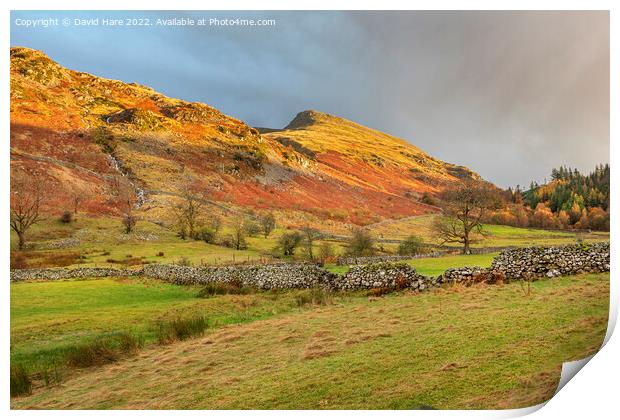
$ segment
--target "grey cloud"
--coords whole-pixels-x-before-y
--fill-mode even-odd
[[[149,12],[150,17],[190,16],[261,17],[278,19],[276,28],[185,28],[104,30],[100,28],[59,31],[25,31],[13,26],[11,44],[43,49],[62,64],[99,75],[143,83],[172,96],[208,103],[255,126],[284,126],[298,111],[313,108],[347,118],[406,139],[440,159],[469,166],[500,186],[528,184],[531,179],[542,181],[554,166],[565,164],[587,171],[597,163],[609,161],[609,16],[607,12],[200,12]],[[117,12],[118,16],[145,15],[141,12]]]

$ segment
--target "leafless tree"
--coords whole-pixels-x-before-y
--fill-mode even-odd
[[[491,185],[485,182],[472,180],[447,189],[440,194],[441,206],[444,212],[444,216],[436,217],[432,228],[443,243],[458,243],[463,244],[463,254],[469,254],[473,240],[472,233],[482,233],[482,221],[488,211],[498,208],[499,198],[496,189]]]
[[[71,198],[71,202],[73,209],[73,214],[76,215],[78,214],[79,207],[88,197],[87,191],[83,187],[76,186],[72,188],[70,194]]]
[[[29,228],[36,223],[41,220],[41,207],[44,196],[44,186],[40,178],[35,174],[23,171],[14,171],[11,176],[10,222],[11,229],[17,234],[19,239],[18,246],[21,251],[26,245],[26,233]]]
[[[322,237],[321,232],[314,228],[307,226],[301,228],[301,232],[303,239],[303,248],[307,257],[311,260],[314,259],[313,249],[315,241]]]
[[[128,234],[132,232],[136,225],[138,220],[134,213],[134,211],[136,200],[136,194],[134,188],[127,183],[120,184],[118,193],[119,199],[119,209],[121,213],[122,221],[125,231]]]
[[[173,212],[182,237],[187,236],[194,238],[203,218],[204,208],[204,199],[203,194],[197,186],[192,181],[190,177],[181,182],[178,189],[180,193],[180,199],[173,207]]]

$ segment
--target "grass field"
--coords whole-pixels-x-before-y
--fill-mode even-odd
[[[175,318],[199,314],[207,316],[211,326],[250,321],[261,319],[298,308],[295,298],[300,292],[262,293],[250,295],[228,295],[205,299],[197,298],[199,287],[181,287],[146,279],[109,278],[47,282],[16,283],[11,285],[11,362],[29,366],[36,371],[62,362],[62,356],[69,346],[103,335],[120,331],[131,331],[145,338],[147,343],[155,341],[159,322]]]
[[[538,245],[543,246],[557,245],[569,243],[573,243],[578,239],[589,241],[596,241],[609,240],[609,232],[579,232],[522,228],[500,225],[484,225],[483,229],[484,235],[477,235],[473,247],[495,247],[508,246],[521,247]],[[412,234],[420,235],[426,243],[437,244],[438,240],[432,229],[432,222],[436,215],[427,215],[411,218],[407,218],[388,223],[382,224],[372,228],[371,232],[377,237],[402,239]]]
[[[420,258],[401,261],[409,264],[415,268],[418,273],[429,276],[437,276],[450,268],[469,266],[489,267],[494,259],[500,253],[488,253],[484,254],[458,255],[447,255],[439,257]],[[349,270],[349,266],[339,266],[335,264],[326,264],[325,268],[333,273],[344,274]]]
[[[28,233],[28,240],[36,248],[20,253],[13,251],[12,260],[20,254],[29,267],[68,266],[109,266],[136,265],[148,263],[177,263],[182,260],[195,264],[217,265],[234,262],[263,262],[271,259],[272,250],[277,244],[277,238],[286,231],[285,227],[278,228],[267,239],[261,236],[247,237],[248,249],[236,250],[199,241],[179,239],[172,230],[145,220],[139,222],[135,232],[130,235],[123,235],[119,219],[79,217],[76,222],[65,224],[54,218],[49,218],[33,227]],[[486,234],[474,247],[550,245],[574,243],[579,239],[590,241],[609,240],[609,234],[604,232],[581,233],[517,228],[507,226],[487,225],[485,229]],[[401,239],[411,234],[421,235],[427,243],[438,243],[429,228],[434,216],[424,216],[384,224],[370,229],[377,239]],[[337,255],[344,254],[344,241],[330,241]],[[58,242],[77,239],[79,243],[57,248]],[[384,244],[385,251],[392,253],[396,251],[398,244]],[[11,234],[11,249],[16,249],[16,236]],[[230,233],[225,227],[220,235],[224,236]],[[296,255],[300,259],[301,249]]]
[[[12,408],[418,408],[425,405],[437,408],[515,408],[539,403],[551,397],[558,381],[561,363],[591,354],[599,348],[605,333],[608,315],[609,273],[535,281],[531,296],[526,295],[519,284],[440,289],[421,294],[403,293],[372,300],[360,295],[346,295],[329,306],[301,309],[294,304],[293,292],[196,299],[195,290],[151,282],[116,280],[98,280],[11,284],[11,351],[13,360],[32,360],[54,354],[53,347],[117,328],[130,328],[148,335],[151,323],[177,311],[200,312],[221,321],[203,337],[167,346],[148,346],[137,355],[117,363],[74,373],[60,386],[35,389],[33,396],[12,398]]]

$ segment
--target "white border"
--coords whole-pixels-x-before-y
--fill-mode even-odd
[[[76,0],[50,1],[4,1],[1,10],[0,39],[2,51],[8,56],[10,44],[10,10],[183,10],[404,10],[408,9],[419,10],[610,10],[611,62],[611,116],[610,139],[617,138],[618,126],[613,117],[618,117],[618,87],[617,78],[620,73],[617,57],[618,37],[617,2],[599,0],[586,1],[566,0],[561,2],[549,0],[495,1],[471,0],[466,2],[457,0],[435,1],[426,0],[410,1],[383,0],[379,2],[364,0],[349,2],[338,0],[300,0],[293,2],[278,0],[251,1],[247,0],[229,0],[225,2],[178,0],[173,2],[158,0],[121,1],[115,0],[86,2]],[[618,337],[610,336],[618,314],[619,293],[615,271],[612,276],[609,340],[603,349],[583,368],[581,372],[541,409],[531,415],[536,419],[569,418],[582,418],[587,415],[596,418],[611,418],[612,413],[618,414],[618,386],[620,343]],[[512,417],[527,414],[531,409],[502,411],[354,411],[317,412],[311,411],[255,411],[249,412],[227,411],[223,412],[207,411],[178,412],[174,411],[143,412],[113,411],[76,412],[56,411],[41,413],[34,411],[12,411],[8,414],[16,418],[32,418],[43,415],[50,419],[76,418],[86,415],[93,418],[103,418],[112,415],[122,418],[137,417],[161,418],[179,415],[195,418],[206,416],[214,418],[234,418],[240,416],[250,416],[261,419],[286,418],[290,416],[312,419],[317,416],[332,418],[336,417],[374,418],[387,415],[396,418],[467,418],[471,419]],[[9,230],[5,227],[2,234],[2,266],[4,274],[2,316],[2,344],[4,352],[1,363],[2,401],[4,411],[9,411],[9,295]],[[2,81],[2,107],[4,116],[1,120],[3,137],[3,175],[0,179],[3,201],[4,220],[8,220],[9,162],[9,67],[6,59],[0,70]],[[612,169],[612,186],[619,185],[616,168],[618,147],[612,141],[610,145],[610,162]],[[616,195],[612,194],[611,207],[614,212],[612,219],[612,236],[616,236],[618,225],[616,215],[619,202]],[[616,248],[612,242],[612,267],[616,267],[619,258],[613,252]]]

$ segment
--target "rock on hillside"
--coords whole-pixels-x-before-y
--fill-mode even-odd
[[[256,129],[205,104],[188,102],[167,97],[145,86],[97,77],[86,73],[66,69],[39,51],[18,47],[11,49],[11,164],[13,168],[24,167],[35,168],[54,193],[48,201],[49,211],[58,213],[67,208],[75,190],[88,191],[85,210],[92,213],[114,213],[117,209],[119,184],[144,192],[146,200],[140,211],[163,212],[186,185],[182,180],[192,179],[193,187],[201,191],[212,205],[228,208],[271,208],[312,213],[320,218],[363,224],[391,218],[434,212],[434,208],[417,201],[423,192],[435,193],[449,183],[479,176],[469,170],[437,160],[403,140],[340,118],[314,111],[302,112],[284,129],[262,134]]]

